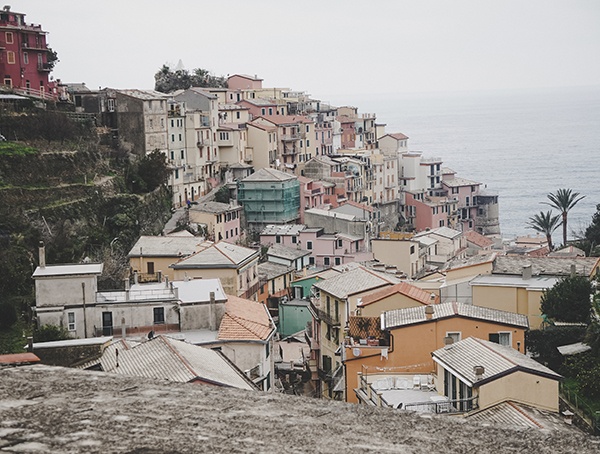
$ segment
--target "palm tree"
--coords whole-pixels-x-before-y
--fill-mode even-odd
[[[570,189],[558,189],[555,193],[551,193],[547,196],[550,202],[543,202],[546,204],[559,210],[562,216],[563,238],[563,246],[566,246],[567,242],[567,216],[569,211],[581,200],[585,197],[584,195],[580,196],[579,192],[574,192]]]
[[[553,251],[552,234],[561,224],[560,219],[560,215],[553,216],[551,210],[545,213],[542,211],[538,214],[536,214],[529,219],[528,226],[537,232],[541,233],[545,235],[548,243],[549,250]]]

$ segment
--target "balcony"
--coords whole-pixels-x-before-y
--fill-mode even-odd
[[[335,327],[339,327],[342,325],[341,324],[338,317],[335,317],[328,313],[319,309],[317,309],[317,313],[319,317],[320,320],[331,326]]]
[[[298,133],[294,133],[294,134],[281,135],[280,138],[280,140],[284,142],[291,141],[295,141],[299,140],[303,138],[303,135]]]
[[[52,70],[52,68],[50,64],[48,63],[41,63],[43,64],[38,64],[37,68],[39,72],[51,72]]]

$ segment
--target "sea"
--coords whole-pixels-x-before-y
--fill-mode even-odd
[[[549,89],[407,94],[346,95],[337,97],[333,105],[352,105],[359,108],[359,113],[376,113],[378,123],[385,123],[387,133],[401,132],[409,136],[409,150],[423,152],[424,157],[442,157],[445,166],[457,171],[457,176],[480,182],[485,191],[497,193],[499,197],[501,236],[508,241],[520,236],[536,234],[527,225],[529,218],[538,212],[549,210],[547,194],[562,188],[569,188],[586,196],[568,214],[568,233],[570,239],[579,237],[590,222],[600,200],[600,86]],[[555,244],[562,244],[562,229],[558,228],[554,236]]]

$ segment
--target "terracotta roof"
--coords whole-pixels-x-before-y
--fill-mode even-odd
[[[202,268],[237,268],[246,262],[258,257],[259,253],[253,249],[221,241],[221,242],[213,244],[205,249],[187,257],[170,266],[175,269],[183,269],[187,268],[191,269]]]
[[[432,303],[431,296],[432,293],[405,282],[400,283],[371,293],[362,298],[362,302],[358,306],[365,306],[376,302],[393,294],[401,294],[425,305]],[[437,297],[432,301],[436,304],[439,303],[439,297]]]
[[[274,329],[265,305],[261,303],[229,295],[225,307],[225,313],[221,321],[218,334],[218,339],[223,340],[267,340]]]
[[[401,140],[408,139],[408,136],[407,136],[402,133],[394,133],[385,135],[393,138],[397,140]]]
[[[0,365],[10,365],[30,363],[35,363],[40,361],[39,357],[32,353],[20,353],[16,354],[12,354],[0,355]]]
[[[463,234],[467,241],[479,247],[484,248],[492,246],[494,244],[493,240],[492,240],[485,236],[479,233],[472,230],[469,230]]]

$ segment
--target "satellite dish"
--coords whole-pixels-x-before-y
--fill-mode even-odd
[[[354,356],[356,357],[360,356],[362,352],[361,353],[361,349],[357,348],[353,348],[353,350],[352,351]]]

